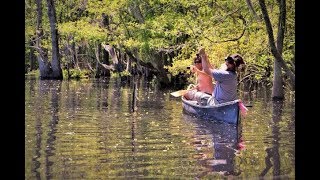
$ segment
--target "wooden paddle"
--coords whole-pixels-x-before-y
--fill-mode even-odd
[[[181,90],[170,93],[171,95],[175,97],[179,97],[184,95],[189,91],[193,89],[188,89],[190,90]]]

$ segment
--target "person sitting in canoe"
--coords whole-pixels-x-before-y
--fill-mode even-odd
[[[183,96],[188,100],[195,100],[201,103],[200,100],[203,99],[202,96],[211,96],[214,87],[213,83],[212,79],[213,80],[211,76],[207,74],[203,71],[201,58],[199,54],[196,54],[196,56],[194,59],[194,65],[191,65],[190,68],[191,72],[195,73],[196,77],[196,83],[197,83],[193,88],[192,86],[192,90],[190,90]]]
[[[225,65],[220,67],[220,69],[216,69],[209,63],[207,54],[205,52],[204,48],[203,48],[199,50],[199,55],[201,56],[202,62],[203,72],[213,77],[213,78],[216,82],[214,89],[211,96],[207,94],[203,94],[202,93],[200,102],[207,102],[206,106],[207,105],[213,105],[227,102],[232,101],[237,99],[237,71],[240,67],[243,71],[244,64],[245,64],[242,57],[238,54],[234,54],[225,58]],[[202,103],[203,106],[206,103]]]

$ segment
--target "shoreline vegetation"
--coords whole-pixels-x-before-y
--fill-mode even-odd
[[[249,1],[238,2],[230,1],[220,2],[204,1],[194,2],[184,1],[180,2],[170,1],[139,1],[135,2],[123,0],[117,1],[100,1],[96,0],[84,1],[39,1],[25,1],[25,72],[26,76],[33,74],[42,79],[72,79],[95,78],[126,77],[142,75],[152,81],[156,81],[161,88],[168,88],[178,84],[182,87],[194,82],[195,78],[188,68],[200,46],[207,50],[210,62],[217,67],[224,62],[224,58],[230,54],[237,53],[241,54],[246,63],[246,69],[239,74],[239,82],[243,83],[244,90],[249,91],[259,84],[270,86],[273,90],[273,98],[282,98],[284,89],[294,91],[295,67],[295,1],[275,1],[266,3],[262,0],[256,3]]]

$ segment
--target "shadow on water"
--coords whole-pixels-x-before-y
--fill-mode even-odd
[[[204,144],[203,135],[210,135],[211,141],[210,150],[209,154],[205,155],[201,155],[198,161],[206,170],[196,177],[198,178],[203,178],[210,177],[216,173],[223,176],[238,176],[242,173],[236,169],[234,159],[239,152],[243,147],[239,146],[242,141],[241,130],[241,125],[237,126],[230,124],[222,122],[199,119],[186,114],[185,113],[184,117],[187,121],[191,121],[197,125],[196,134],[194,138],[194,145],[196,149],[200,149]],[[211,156],[213,158],[207,158]]]
[[[125,85],[122,81],[94,80],[80,82],[76,81],[58,81],[32,80],[26,82],[26,164],[26,179],[99,179],[110,178],[131,179],[143,177],[152,179],[172,177],[184,179],[192,178],[209,179],[244,178],[252,177],[265,178],[294,177],[294,113],[290,113],[294,107],[289,107],[281,102],[262,101],[256,97],[263,99],[270,96],[266,93],[250,94],[243,98],[246,102],[253,105],[249,110],[248,116],[237,126],[226,123],[204,120],[182,113],[181,101],[171,97],[169,93],[159,89],[138,78],[129,80]],[[246,149],[242,151],[242,136],[246,141]],[[135,87],[137,100],[134,92]]]
[[[60,101],[59,99],[59,95],[61,91],[61,81],[56,81],[47,80],[43,81],[39,81],[39,92],[40,96],[49,93],[51,90],[51,115],[52,117],[48,125],[49,129],[47,136],[46,147],[44,150],[45,154],[44,153],[45,161],[45,175],[48,180],[52,177],[51,172],[51,167],[54,163],[50,159],[51,156],[54,156],[55,146],[54,142],[56,138],[56,133],[57,129],[56,127],[59,121],[58,115],[59,109],[59,105]],[[35,155],[33,158],[33,161],[35,165],[34,169],[31,171],[35,172],[36,179],[41,179],[39,169],[41,164],[39,160],[42,151],[41,147],[43,134],[43,129],[42,131],[43,126],[42,121],[44,120],[40,114],[36,115],[35,130],[36,134]],[[39,107],[39,113],[43,111],[41,104]]]
[[[38,169],[40,168],[40,164],[39,159],[41,155],[42,133],[42,125],[41,118],[40,116],[36,116],[35,125],[35,145],[35,154],[32,159],[32,161],[34,165],[33,169],[32,167],[32,172],[34,172],[37,179],[41,179],[40,177],[40,173]],[[30,81],[30,95],[33,96],[35,95],[35,85],[36,81]],[[41,106],[37,109],[41,108]]]
[[[94,81],[94,83],[92,85],[94,89],[97,89],[97,100],[96,107],[97,105],[97,110],[103,110],[101,111],[106,112],[108,108],[109,104],[108,103],[108,96],[105,95],[108,94],[109,90],[110,79],[103,79],[102,81],[98,80]]]
[[[97,110],[102,110],[100,111],[106,112],[110,108],[114,110],[122,104],[121,100],[123,93],[121,93],[122,85],[123,87],[124,83],[121,79],[114,81],[110,82],[109,78],[102,80],[96,80],[92,85],[94,89],[98,89],[97,96]],[[132,116],[131,121],[131,128],[132,152],[136,151],[135,150],[135,146],[136,116]],[[135,99],[132,97],[137,94],[134,94],[134,90],[131,90],[133,91],[128,93],[128,112],[134,113],[132,112],[134,111],[136,104]],[[131,89],[138,89],[140,84],[140,79],[127,79],[126,81]],[[109,91],[113,91],[111,97],[108,97]],[[109,99],[107,98],[110,98],[112,103],[108,103]],[[107,129],[107,126],[103,126],[103,129]],[[107,125],[108,124],[102,123],[103,125]]]
[[[281,120],[284,102],[282,101],[274,101],[272,104],[272,126],[271,124],[272,132],[272,143],[271,147],[267,148],[266,151],[265,164],[266,166],[260,174],[259,177],[261,178],[265,176],[269,171],[273,166],[273,170],[272,174],[274,178],[278,178],[281,174],[280,169],[280,157],[279,150],[280,132],[280,128],[279,123]]]

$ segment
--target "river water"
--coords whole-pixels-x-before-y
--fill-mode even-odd
[[[133,100],[134,81],[107,80],[56,81],[26,78],[25,83],[25,179],[138,179],[142,178],[155,179],[223,179],[230,178],[253,179],[261,177],[268,178],[295,179],[295,112],[294,100],[290,94],[285,102],[271,102],[268,90],[258,90],[252,93],[244,93],[240,95],[249,110],[246,116],[242,116],[239,126],[218,122],[198,119],[182,112],[181,99],[169,95],[173,90],[160,90],[148,82],[142,80],[136,81],[137,93],[137,100]]]

